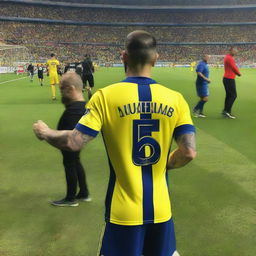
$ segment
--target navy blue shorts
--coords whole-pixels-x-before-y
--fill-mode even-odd
[[[205,97],[209,96],[209,91],[208,84],[206,83],[200,84],[196,83],[197,95],[200,97]]]
[[[137,226],[125,226],[108,223],[106,225],[105,232],[103,238],[100,256],[163,256],[167,256],[178,255],[176,251],[176,242],[175,238],[174,225],[172,219],[167,222],[156,224],[148,224]]]

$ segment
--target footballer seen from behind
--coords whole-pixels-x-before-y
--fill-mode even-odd
[[[151,71],[157,60],[158,56],[156,49],[156,39],[150,34],[144,31],[134,31],[127,36],[125,49],[122,53],[122,59],[124,63],[126,72],[126,79],[99,90],[94,94],[86,107],[85,113],[73,131],[58,131],[50,129],[43,121],[38,121],[32,126],[37,137],[60,149],[78,151],[101,131],[103,136],[110,166],[110,178],[105,203],[106,207],[105,214],[106,227],[99,251],[97,255],[104,256],[179,256],[176,247],[175,235],[168,186],[168,170],[181,167],[189,163],[196,156],[195,135],[195,129],[192,123],[189,107],[182,95],[161,85],[151,78]],[[174,137],[177,143],[177,149],[170,153],[171,143]]]
[[[46,66],[47,64],[47,74],[48,74],[50,79],[50,83],[52,94],[52,99],[55,100],[56,100],[56,85],[59,84],[58,70],[60,65],[60,63],[56,58],[55,54],[52,53],[50,56],[52,57],[47,61]]]

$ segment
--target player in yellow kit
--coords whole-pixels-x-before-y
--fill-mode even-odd
[[[83,145],[94,138],[101,130],[110,163],[110,177],[106,201],[106,210],[105,214],[106,226],[99,256],[177,256],[174,228],[171,209],[170,199],[168,191],[167,170],[182,167],[192,160],[196,156],[195,145],[195,130],[191,120],[189,108],[182,95],[159,84],[151,78],[151,69],[155,64],[158,56],[156,50],[156,39],[145,31],[135,31],[128,35],[126,42],[126,48],[122,55],[127,77],[124,81],[106,87],[96,92],[87,105],[85,113],[73,131],[56,131],[49,128],[44,122],[39,121],[33,125],[34,131],[38,138],[46,141],[57,148],[76,151],[81,149]],[[179,147],[169,154],[173,137]]]
[[[51,88],[52,94],[52,99],[55,100],[56,100],[56,85],[59,84],[58,70],[60,63],[56,58],[54,53],[51,54],[51,59],[48,60],[46,64],[47,64],[47,70],[49,75]]]
[[[190,65],[190,69],[193,73],[194,72],[197,62],[193,61],[193,63],[192,61]]]

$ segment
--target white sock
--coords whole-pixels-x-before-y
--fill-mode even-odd
[[[176,251],[175,251],[172,256],[180,256],[180,254]]]

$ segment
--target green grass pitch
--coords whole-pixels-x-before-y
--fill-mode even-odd
[[[61,156],[59,151],[36,139],[32,131],[32,123],[40,118],[54,128],[63,109],[58,92],[58,101],[52,102],[50,98],[50,90],[47,77],[44,86],[40,87],[36,77],[32,83],[26,78],[6,83],[1,83],[8,80],[17,79],[17,75],[0,75],[0,256],[96,256],[99,239],[104,222],[104,200],[108,179],[108,166],[104,147],[100,135],[83,150],[82,159],[86,169],[90,191],[93,201],[89,203],[82,203],[76,208],[54,208],[49,205],[50,200],[61,199],[65,192],[65,182]],[[233,112],[238,118],[234,120],[223,119],[220,114],[223,108],[224,92],[222,81],[223,69],[211,69],[210,99],[205,108],[206,119],[194,119],[197,130],[198,158],[184,168],[171,171],[169,177],[173,212],[176,230],[177,244],[181,256],[256,256],[256,110],[256,71],[251,69],[243,69],[241,78],[237,79],[238,98],[234,106]],[[197,100],[195,92],[195,74],[186,69],[154,68],[153,76],[158,82],[182,93],[192,109]],[[95,75],[96,89],[124,79],[123,68],[101,68]]]

